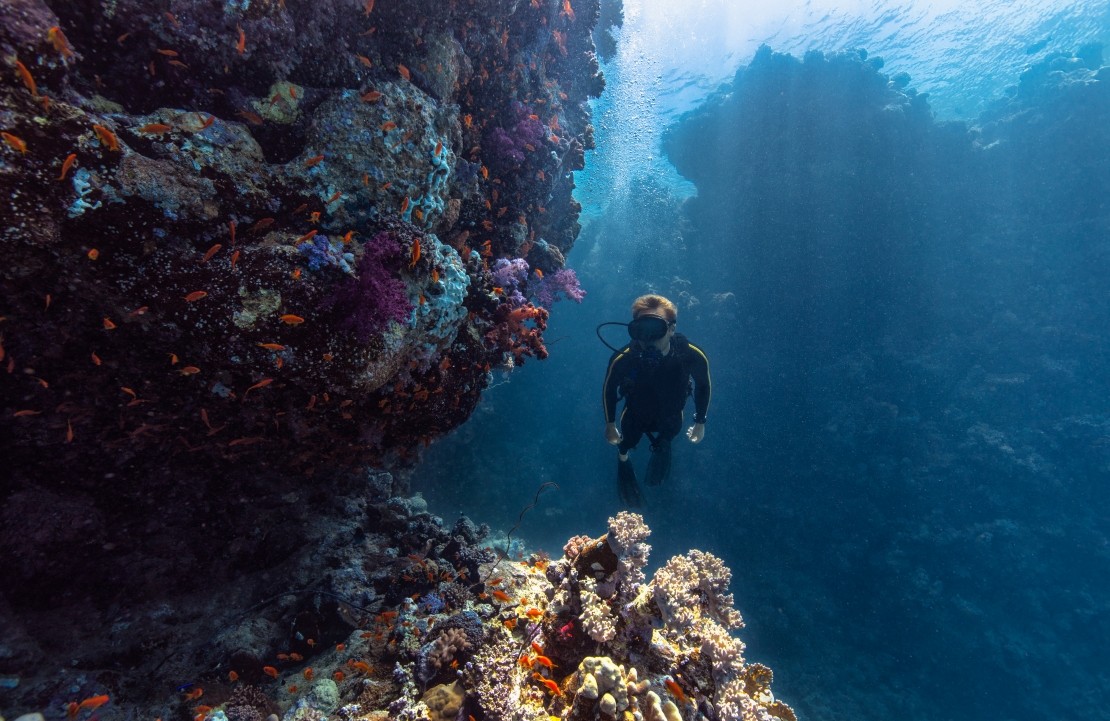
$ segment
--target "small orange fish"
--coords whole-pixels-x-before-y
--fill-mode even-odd
[[[561,696],[564,694],[556,682],[550,679],[545,678],[536,673],[532,677],[541,683],[548,691],[554,695]]]
[[[384,96],[381,92],[374,90],[369,91],[361,96],[361,100],[365,102],[376,102]]]
[[[435,147],[434,153],[434,157],[438,157],[442,154],[443,148],[442,141],[438,141]]]
[[[530,619],[535,620],[543,616],[543,612],[538,609],[533,607],[527,610],[526,614]]]
[[[398,64],[397,68],[399,75],[407,81],[411,81],[411,74],[409,70],[406,66],[402,64]]]
[[[333,674],[333,678],[336,683],[341,683],[345,678],[344,672],[336,670]]]
[[[89,259],[94,261],[98,259],[99,255],[99,249],[93,248],[87,252],[87,256]]]
[[[238,36],[238,40],[236,45],[236,49],[238,54],[242,55],[245,51],[246,36],[244,31],[241,27],[237,25]]]
[[[91,359],[95,366],[100,366],[103,362],[94,350],[91,354]]]
[[[511,597],[506,593],[502,591],[498,590],[494,590],[490,593],[494,598],[500,601],[505,602],[511,601]]]
[[[95,123],[92,127],[100,142],[104,145],[111,151],[119,152],[120,148],[117,137],[109,128]]]
[[[75,55],[69,45],[68,40],[61,28],[56,25],[48,29],[47,36],[56,51],[60,53],[65,58],[73,57]]]
[[[314,166],[323,160],[325,156],[322,154],[311,157],[307,160],[304,165],[305,168],[309,168]]]
[[[487,167],[483,165],[483,166],[480,167],[480,174],[482,175],[483,179],[488,179],[489,175],[489,172]]]
[[[304,322],[306,320],[304,318],[297,315],[291,314],[285,314],[280,316],[280,320],[285,323],[291,325],[298,325]]]
[[[238,681],[239,677],[238,673],[233,670],[228,671],[228,679],[230,682],[234,682]]]
[[[433,283],[439,283],[439,274],[438,270],[433,268],[431,275],[431,279]]]
[[[260,232],[274,223],[275,219],[271,217],[267,217],[259,220],[248,230],[253,233]]]
[[[288,687],[288,691],[291,693],[296,693],[298,690],[298,686],[294,684],[290,684]]]
[[[186,295],[183,299],[187,302],[194,302],[203,298],[207,296],[207,292],[202,290],[197,290],[199,291],[194,291]]]
[[[368,664],[366,662],[353,660],[348,660],[347,665],[351,668],[369,675],[372,671],[372,667]]]
[[[64,181],[69,171],[73,166],[77,158],[76,153],[71,153],[66,158],[63,163],[60,174],[57,180],[60,181]]]
[[[15,135],[7,132],[0,132],[0,137],[3,137],[4,141],[11,147],[22,154],[27,153],[27,145],[22,139]]]
[[[234,220],[230,220],[228,223],[230,239],[232,245],[234,245],[236,241],[236,223]]]
[[[230,260],[230,268],[234,269],[238,260],[240,256],[240,251],[237,250],[232,253]]]
[[[103,695],[99,695],[87,698],[80,702],[78,706],[79,709],[95,709],[109,702],[110,698],[107,694]]]
[[[263,388],[269,385],[274,381],[270,378],[266,378],[251,386],[244,392],[243,396],[244,400],[249,392],[252,390]],[[302,660],[300,657],[294,660]],[[295,655],[294,654],[290,654],[291,658]]]
[[[364,14],[368,17],[371,13],[374,7],[375,0],[366,0],[364,7]]]
[[[310,638],[306,640],[307,646],[308,644],[310,647],[314,647],[318,644],[317,643],[314,639]]]
[[[75,434],[71,422],[67,418],[67,430],[65,438],[66,443],[72,443],[75,438]],[[81,705],[82,706],[87,702],[83,701]],[[94,699],[100,697],[93,697]],[[107,698],[105,695],[105,701]],[[87,698],[86,701],[90,701]]]
[[[206,129],[212,125],[215,119],[215,115],[209,115],[205,120],[198,112],[197,117],[201,122],[201,123],[197,131],[200,131]]]
[[[180,361],[179,362],[179,357],[174,353],[171,352],[169,353],[171,365],[177,365]]]
[[[356,57],[360,63],[367,67],[372,67],[372,63],[371,59],[363,55],[355,53]]]
[[[79,704],[74,701],[70,701],[66,706],[66,712],[68,717],[72,719],[76,717],[79,711]]]
[[[162,134],[168,132],[173,129],[170,125],[162,123],[150,123],[138,128],[138,132],[146,134]]]
[[[680,704],[686,704],[687,698],[682,689],[674,680],[667,678],[664,682],[664,684],[668,690],[678,700]]]
[[[262,670],[267,675],[272,677],[276,679],[279,674],[276,668],[269,666],[264,666]]]
[[[337,191],[326,201],[326,205],[329,205],[338,200],[342,197],[342,191]]]
[[[303,670],[303,675],[306,680],[312,681],[314,677],[314,671],[312,667],[308,667]]]
[[[184,69],[189,69],[189,66],[183,62],[175,59],[172,59],[168,61],[170,65]]]
[[[380,126],[380,129],[385,132],[388,132],[397,128],[397,124],[393,121],[387,121]]]
[[[198,687],[194,689],[185,693],[184,695],[186,700],[190,701],[198,699],[203,696],[204,692],[203,688]]]
[[[346,244],[352,242],[353,235],[356,234],[356,231],[351,230],[342,236],[342,242]]]
[[[200,262],[205,263],[210,260],[213,256],[221,250],[223,244],[217,243],[209,248],[206,252],[202,258]]]
[[[38,97],[37,87],[32,75],[25,65],[17,59],[15,63],[22,80],[31,93],[33,97]]]
[[[285,346],[280,344],[274,343],[258,343],[257,345],[265,349],[277,352],[285,350]]]
[[[277,652],[276,657],[279,661],[288,661],[290,658],[289,654],[283,653],[278,653]]]
[[[537,268],[534,271],[537,277],[537,278],[541,279],[545,276],[544,275],[541,269]]]
[[[179,53],[171,49],[156,49],[156,52],[164,56],[169,57],[178,57]]]
[[[418,238],[414,238],[413,243],[409,267],[413,268],[421,257],[421,246]]]
[[[544,652],[544,648],[537,643],[533,641],[531,644],[531,649],[535,654],[542,655]]]
[[[319,232],[316,228],[303,235],[295,241],[295,245],[298,245],[309,240],[315,236]]]
[[[534,664],[537,664],[549,669],[553,668],[553,663],[548,657],[541,655],[537,655],[534,659]]]
[[[407,211],[410,205],[410,199],[407,195],[403,201],[400,207],[400,213],[403,214]]]
[[[13,417],[23,417],[36,415],[40,415],[42,411],[32,410],[18,410],[13,413]]]
[[[345,650],[346,646],[342,643],[338,643],[337,645],[336,643],[336,650],[337,652],[341,652]]]
[[[290,85],[288,88],[288,92],[291,99],[297,99],[297,92],[295,86]]]
[[[103,317],[103,325],[104,329],[109,330],[115,329],[117,327],[115,323],[108,317]]]
[[[262,125],[264,121],[261,116],[254,112],[251,111],[245,110],[239,110],[236,114],[244,119],[249,123],[253,125]]]
[[[131,34],[129,31],[118,36],[116,40],[117,44],[122,45],[127,39]]]
[[[532,659],[528,656],[522,654],[518,659],[519,665],[527,669],[531,669],[533,665]]]
[[[179,371],[182,375],[189,376],[194,375],[199,373],[200,371],[199,367],[190,365],[184,367]]]
[[[504,621],[503,622],[504,627],[511,630],[515,629],[517,622],[517,618],[512,618]]]

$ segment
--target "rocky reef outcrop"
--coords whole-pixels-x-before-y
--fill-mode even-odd
[[[0,270],[0,484],[4,501],[0,548],[6,567],[0,619],[12,633],[0,650],[0,673],[21,676],[63,655],[74,669],[142,667],[141,655],[170,651],[149,624],[175,623],[181,594],[210,593],[239,574],[276,568],[295,554],[334,496],[359,485],[364,464],[401,470],[415,462],[419,448],[468,419],[494,369],[546,356],[542,335],[553,298],[582,293],[564,261],[578,231],[573,175],[593,141],[587,99],[604,88],[590,38],[600,10],[594,0],[464,0],[413,2],[263,0],[221,3],[202,0],[84,2],[15,0],[0,6],[0,187],[6,200],[0,239],[7,261]],[[500,260],[524,269],[509,290],[498,285],[493,271]],[[113,660],[88,640],[109,628],[117,640]],[[165,608],[142,620],[133,610],[159,599]]]
[[[4,4],[0,181],[11,199],[1,238],[10,261],[0,273],[4,376],[0,389],[6,451],[23,472],[41,475],[76,466],[101,475],[114,463],[148,455],[243,461],[308,470],[319,464],[406,463],[413,448],[458,425],[473,410],[491,367],[544,356],[542,276],[560,271],[578,230],[572,179],[592,141],[586,100],[604,87],[590,40],[598,4],[554,2],[326,3],[88,3],[23,1]],[[510,297],[495,286],[488,267],[499,257],[526,262],[532,287]]]

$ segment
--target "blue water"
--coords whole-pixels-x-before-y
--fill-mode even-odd
[[[1110,36],[1108,3],[878,4],[839,7],[809,3],[788,12],[715,3],[651,5],[629,2],[604,96],[595,107],[599,141],[578,192],[588,222],[569,260],[590,293],[582,304],[557,305],[547,335],[551,358],[499,374],[471,422],[432,448],[413,481],[442,516],[464,513],[502,530],[513,525],[543,482],[557,482],[524,517],[519,537],[555,553],[571,533],[598,533],[617,508],[614,450],[604,443],[599,389],[609,352],[594,335],[596,323],[627,319],[630,301],[641,292],[662,292],[679,304],[679,328],[708,352],[715,384],[705,442],[677,446],[673,479],[646,492],[655,566],[691,546],[718,553],[730,564],[749,658],[774,668],[776,694],[809,719],[1105,719],[1109,695],[1110,518],[1109,297],[1110,238],[1110,78],[1084,46]],[[647,450],[633,453],[641,473]]]

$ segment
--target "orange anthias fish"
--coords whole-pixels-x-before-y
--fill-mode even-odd
[[[68,172],[74,164],[77,158],[76,153],[71,153],[66,158],[63,163],[58,181],[64,181]]]
[[[110,698],[107,694],[90,697],[85,699],[78,704],[78,709],[95,709],[109,702]]]
[[[399,74],[407,81],[411,81],[411,73],[407,67],[402,64],[398,64],[397,69]]]
[[[678,700],[680,704],[686,704],[687,699],[682,689],[674,680],[667,678],[664,682],[664,684],[668,690]]]
[[[241,26],[237,26],[238,34],[238,40],[236,46],[237,53],[241,55],[245,52],[246,35]]]
[[[108,128],[102,125],[94,124],[92,127],[100,142],[106,146],[111,151],[120,152],[120,147],[116,135]]]
[[[65,58],[73,57],[75,55],[69,45],[68,40],[61,28],[56,25],[48,29],[47,35],[48,39],[56,50]]]
[[[365,102],[376,102],[384,96],[381,92],[374,90],[367,92],[361,96],[361,100]]]
[[[273,378],[266,378],[251,386],[244,392],[243,397],[244,401],[249,392],[252,390],[263,388],[269,385],[273,382]]]
[[[151,123],[138,128],[138,132],[146,134],[162,134],[168,132],[173,129],[172,126],[162,123]]]
[[[4,141],[11,147],[22,154],[27,153],[27,144],[19,137],[7,132],[0,132],[0,137],[3,137]]]
[[[413,268],[419,260],[421,256],[421,247],[419,239],[414,239],[409,267]]]
[[[291,325],[298,325],[305,322],[304,318],[294,314],[285,314],[280,316],[280,320],[285,323]]]
[[[203,696],[204,692],[203,688],[198,687],[194,689],[185,693],[185,699],[190,701],[198,699]]]
[[[197,290],[199,291],[194,291],[186,295],[184,298],[186,302],[194,302],[203,298],[207,296],[207,292],[202,290]]]
[[[279,674],[276,668],[269,666],[264,666],[262,670],[267,675],[271,677],[276,679]]]
[[[511,600],[511,598],[508,594],[503,591],[499,590],[492,590],[491,595],[496,599],[503,602],[507,602]]]
[[[33,97],[38,97],[37,87],[32,75],[24,64],[17,59],[15,63],[22,80],[31,93]]]

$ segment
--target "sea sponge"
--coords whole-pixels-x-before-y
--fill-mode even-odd
[[[420,699],[428,708],[430,718],[434,721],[454,721],[462,707],[465,697],[465,691],[458,681],[448,684],[443,684],[433,687]]]

